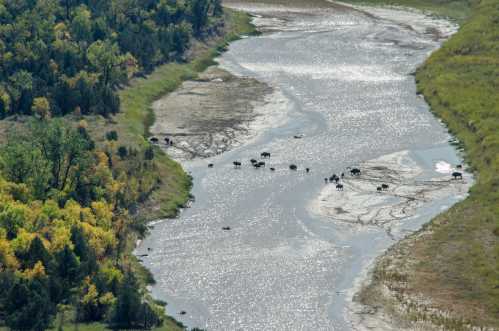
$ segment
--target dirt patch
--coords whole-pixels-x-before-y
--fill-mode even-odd
[[[261,108],[266,102],[266,98],[273,90],[266,85],[250,78],[237,77],[217,67],[210,67],[200,75],[198,79],[185,81],[180,88],[155,102],[153,106],[156,121],[150,130],[153,136],[158,138],[160,145],[172,156],[178,159],[190,159],[198,157],[204,158],[219,154],[239,144],[251,135],[250,125],[260,114],[254,109]],[[173,141],[173,145],[167,144],[165,138]]]
[[[350,309],[358,330],[468,330],[493,331],[498,329],[493,327],[477,326],[470,316],[482,318],[485,314],[479,302],[464,307],[451,289],[444,284],[439,283],[434,270],[415,275],[415,266],[420,266],[429,256],[422,256],[419,249],[420,243],[431,239],[432,233],[431,229],[426,229],[396,244],[377,260],[367,283],[361,285],[360,291],[354,296]],[[438,256],[438,250],[433,253]]]

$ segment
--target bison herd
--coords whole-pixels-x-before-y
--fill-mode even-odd
[[[335,184],[338,191],[344,191],[344,184],[341,183],[341,180],[345,178],[345,173],[343,172],[339,175],[334,174],[329,177],[324,178],[324,181],[326,184],[331,183]],[[255,159],[250,159],[249,162],[255,169],[262,168],[266,168],[266,162]],[[360,168],[348,168],[349,172],[352,177],[357,177],[361,176],[362,172]],[[389,184],[383,183],[376,187],[376,191],[380,193],[389,189]],[[452,178],[456,180],[459,179],[463,179],[462,173],[457,171],[452,173]],[[263,159],[270,159],[272,153],[266,152],[262,152],[259,156]],[[233,161],[234,168],[239,170],[242,166],[242,161]],[[295,164],[289,164],[289,170],[294,171],[298,171],[298,166]],[[304,168],[304,169],[307,174],[312,170],[308,167]],[[209,169],[214,167],[213,163],[209,163],[208,165]],[[269,170],[273,172],[277,170],[273,167],[270,167]],[[456,169],[460,169],[463,167],[461,165],[457,165]]]
[[[334,184],[337,191],[344,191],[344,185],[341,181],[345,178],[345,174],[343,171],[340,175],[334,174],[328,177],[323,178],[326,184]],[[266,162],[257,160],[253,158],[249,160],[249,164],[256,169],[266,167]],[[359,177],[363,174],[360,168],[348,168],[348,169],[351,177]],[[379,193],[389,190],[390,186],[386,183],[382,183],[382,184],[376,187],[376,191]],[[459,179],[463,179],[462,173],[457,171],[452,173],[452,178],[456,180]],[[263,152],[259,154],[261,159],[270,159],[271,153],[267,152]],[[235,169],[241,169],[242,165],[242,161],[233,161],[233,165]],[[295,164],[289,164],[289,170],[294,171],[298,171],[298,166]],[[232,228],[228,226],[223,226],[221,230],[228,231]],[[213,168],[215,164],[209,163],[207,168]],[[309,173],[311,169],[308,167],[304,168],[306,173]],[[277,170],[273,167],[270,167],[269,170],[273,172]],[[459,165],[455,168],[460,169],[463,167]]]

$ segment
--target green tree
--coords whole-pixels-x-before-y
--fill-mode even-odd
[[[114,130],[107,132],[106,135],[106,139],[109,141],[117,141],[118,139],[118,133]]]
[[[43,279],[37,279],[31,280],[17,279],[8,293],[6,294],[7,298],[5,307],[6,313],[5,323],[11,330],[24,330],[43,331],[47,329],[54,317],[55,308],[51,300],[47,288],[47,282]]]
[[[9,77],[9,81],[8,90],[10,95],[10,99],[13,104],[13,106],[21,112],[25,113],[29,113],[31,106],[32,102],[32,98],[31,94],[33,89],[33,78],[31,73],[25,70],[20,70],[16,72],[16,73]]]
[[[126,158],[128,154],[128,150],[126,146],[119,146],[117,152],[118,155],[122,160]]]
[[[87,57],[89,62],[96,72],[100,73],[101,77],[100,81],[105,86],[114,86],[120,82],[124,81],[126,78],[126,71],[122,66],[126,62],[126,58],[120,54],[119,48],[117,44],[106,41],[98,40],[90,45],[87,51]]]
[[[50,187],[59,190],[64,191],[68,185],[74,183],[74,174],[86,164],[85,160],[91,157],[89,152],[93,144],[83,135],[78,130],[65,126],[61,120],[52,120],[52,121],[33,124],[31,131],[36,148],[39,149],[43,157],[49,164],[51,176],[50,181]]]
[[[82,5],[76,9],[71,24],[71,28],[72,34],[76,40],[78,40],[81,44],[82,42],[86,43],[92,40],[93,35],[92,34],[92,13],[88,10],[86,6]]]
[[[152,146],[147,147],[144,153],[144,158],[147,160],[153,160],[154,158],[154,154],[155,156],[154,150]]]
[[[24,263],[26,268],[32,268],[40,260],[46,268],[50,268],[50,262],[51,258],[40,238],[37,235],[31,242],[28,250],[24,259]]]
[[[140,325],[142,321],[140,314],[141,305],[142,305],[140,293],[138,291],[138,285],[136,280],[132,273],[130,271],[126,272],[122,283],[118,290],[117,300],[115,305],[113,314],[111,320],[111,326],[116,329],[122,328],[126,329],[135,327]]]
[[[208,19],[208,15],[209,5],[208,0],[192,0],[189,2],[189,6],[191,17],[191,21],[193,28],[195,34],[200,34],[203,28],[207,23]]]
[[[215,16],[219,16],[223,15],[223,9],[222,5],[221,0],[212,0],[213,9],[213,13]]]
[[[8,204],[4,206],[0,212],[0,227],[6,230],[7,239],[11,239],[15,238],[19,229],[24,225],[25,219],[24,210],[17,206]]]

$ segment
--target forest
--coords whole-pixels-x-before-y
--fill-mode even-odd
[[[136,240],[147,233],[146,220],[137,216],[140,208],[163,183],[164,154],[147,144],[136,146],[112,128],[103,130],[104,141],[97,141],[86,120],[96,120],[85,115],[101,115],[111,122],[111,116],[121,110],[119,92],[134,76],[143,76],[165,62],[185,62],[185,52],[194,39],[202,40],[209,37],[211,27],[223,23],[222,8],[219,0],[98,0],[8,0],[0,2],[0,117],[13,125],[1,140],[0,151],[0,294],[0,329],[5,326],[13,330],[31,330],[62,329],[70,323],[99,323],[113,329],[150,329],[171,322],[164,314],[165,303],[152,299],[144,287],[153,280],[130,253]]]
[[[119,112],[119,99],[115,90],[135,75],[149,71],[157,65],[172,60],[182,60],[184,52],[188,47],[192,37],[202,37],[207,26],[220,19],[222,12],[220,0],[107,0],[103,1],[91,0],[3,0],[0,5],[0,118],[15,114],[51,113],[56,116],[70,113],[107,115]]]
[[[25,129],[11,133],[7,142],[1,149],[0,208],[0,287],[3,294],[0,298],[0,320],[13,330],[46,330],[57,312],[75,310],[77,322],[107,321],[113,327],[138,327],[147,328],[161,323],[162,307],[143,294],[132,271],[125,246],[131,233],[145,233],[145,224],[134,219],[130,213],[154,188],[160,178],[151,178],[149,169],[154,167],[154,150],[146,149],[144,153],[112,145],[117,135],[112,131],[108,133],[109,144],[104,150],[98,149],[87,132],[85,120],[74,128],[59,120],[41,120],[33,119]]]

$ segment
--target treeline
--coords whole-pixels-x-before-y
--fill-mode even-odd
[[[143,283],[137,281],[126,245],[146,231],[145,224],[133,219],[131,215],[136,208],[161,181],[155,173],[155,153],[151,147],[140,153],[124,146],[116,146],[117,133],[112,131],[107,134],[107,143],[99,150],[88,134],[85,121],[80,122],[76,127],[68,126],[61,119],[49,120],[34,120],[24,129],[17,129],[9,135],[7,143],[0,150],[0,324],[15,330],[46,330],[49,326],[59,327],[70,320],[75,323],[98,321],[107,322],[111,328],[150,328],[163,322],[164,308],[149,297]]]
[[[119,111],[119,100],[115,92],[116,87],[125,82],[137,71],[146,71],[163,62],[179,58],[189,45],[191,37],[201,36],[207,27],[220,19],[222,8],[219,0],[23,0],[9,1],[0,1],[0,118],[13,114],[27,114],[38,113],[45,117],[49,112],[57,116],[71,113],[108,115]]]

